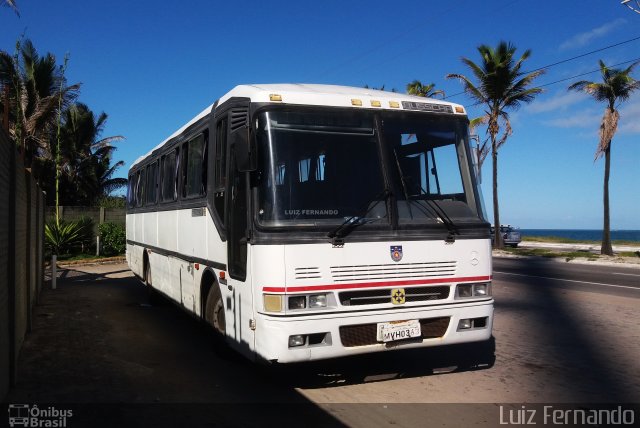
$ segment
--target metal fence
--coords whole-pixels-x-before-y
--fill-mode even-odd
[[[20,155],[4,131],[0,128],[0,399],[4,399],[10,386],[15,383],[17,375],[17,358],[26,334],[31,328],[33,307],[36,302],[43,284],[44,272],[44,236],[45,202],[44,194],[38,187],[30,172],[25,169]]]

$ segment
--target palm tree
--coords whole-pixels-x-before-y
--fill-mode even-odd
[[[608,68],[601,59],[599,62],[602,82],[579,81],[570,85],[568,89],[585,92],[590,95],[597,101],[606,103],[605,111],[603,116],[599,134],[600,140],[595,155],[595,160],[604,155],[605,161],[603,201],[604,207],[603,236],[600,254],[613,255],[610,233],[609,181],[610,171],[611,143],[616,132],[619,116],[616,103],[622,102],[628,99],[633,91],[640,89],[640,81],[631,77],[631,72],[640,62],[636,61],[624,70]]]
[[[470,69],[477,80],[477,84],[472,83],[470,79],[460,74],[450,74],[445,77],[458,79],[463,85],[465,92],[485,108],[484,115],[476,122],[488,124],[487,132],[491,141],[491,149],[493,164],[493,189],[494,233],[494,248],[500,248],[504,246],[500,230],[498,195],[498,167],[497,160],[498,150],[512,133],[508,110],[517,108],[523,103],[530,103],[543,89],[530,86],[536,78],[544,73],[544,69],[528,73],[522,72],[522,65],[532,52],[528,50],[516,61],[514,57],[517,48],[510,43],[501,41],[495,49],[486,45],[482,45],[477,48],[483,61],[479,66],[469,59],[463,57],[462,62]],[[503,134],[497,138],[502,126],[504,126]]]
[[[97,116],[86,104],[76,103],[63,112],[63,119],[61,129],[61,170],[63,174],[63,179],[61,186],[63,195],[71,195],[72,199],[63,202],[75,204],[93,205],[99,200],[127,184],[127,180],[123,178],[112,178],[116,171],[125,164],[121,160],[112,165],[112,157],[116,148],[112,143],[123,140],[123,136],[115,136],[100,138],[106,124],[108,116],[104,112]]]
[[[408,94],[423,97],[432,98],[438,95],[442,96],[444,99],[445,93],[443,90],[435,90],[435,84],[433,83],[424,85],[419,80],[415,80],[408,84],[407,83],[406,89]]]
[[[30,40],[26,40],[23,44],[17,43],[15,56],[0,50],[0,85],[4,91],[9,92],[9,100],[3,98],[0,102],[3,108],[9,110],[9,132],[19,148],[24,151],[26,167],[31,167],[34,156],[51,157],[51,151],[49,145],[49,134],[57,119],[58,109],[67,107],[78,96],[79,84],[67,86],[61,68],[57,67],[55,57],[49,53],[41,58]]]
[[[19,16],[20,16],[19,11],[17,7],[17,4],[15,0],[2,0],[2,5],[10,8],[13,9],[15,13]]]

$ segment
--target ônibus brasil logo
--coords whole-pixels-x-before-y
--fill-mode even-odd
[[[73,410],[59,409],[52,406],[48,406],[44,408],[39,408],[38,405],[18,404],[9,404],[8,409],[9,425],[11,428],[16,427],[27,427],[60,428],[67,427],[67,420],[73,416]]]

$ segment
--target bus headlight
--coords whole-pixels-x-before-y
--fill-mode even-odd
[[[264,310],[268,312],[282,312],[283,308],[282,301],[282,295],[268,294],[263,294],[263,300]]]
[[[477,296],[482,297],[491,295],[491,293],[490,284],[484,283],[480,284],[474,284],[474,295]]]
[[[458,297],[463,298],[472,297],[473,293],[472,284],[459,284],[457,287],[458,292],[457,295]]]
[[[316,295],[310,295],[309,298],[309,308],[318,308],[327,307],[327,298],[326,294],[320,294]]]
[[[458,284],[457,287],[456,298],[478,298],[491,296],[491,282],[488,283],[461,284]]]
[[[296,310],[305,309],[306,307],[306,296],[290,296],[288,299],[288,309],[292,310]]]

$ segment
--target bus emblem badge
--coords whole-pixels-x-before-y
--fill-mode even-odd
[[[403,253],[402,246],[392,246],[391,245],[390,250],[391,257],[393,261],[398,262],[402,259],[403,255]]]
[[[392,289],[391,292],[391,300],[392,304],[396,305],[400,305],[405,303],[405,291],[402,287],[398,289]]]

